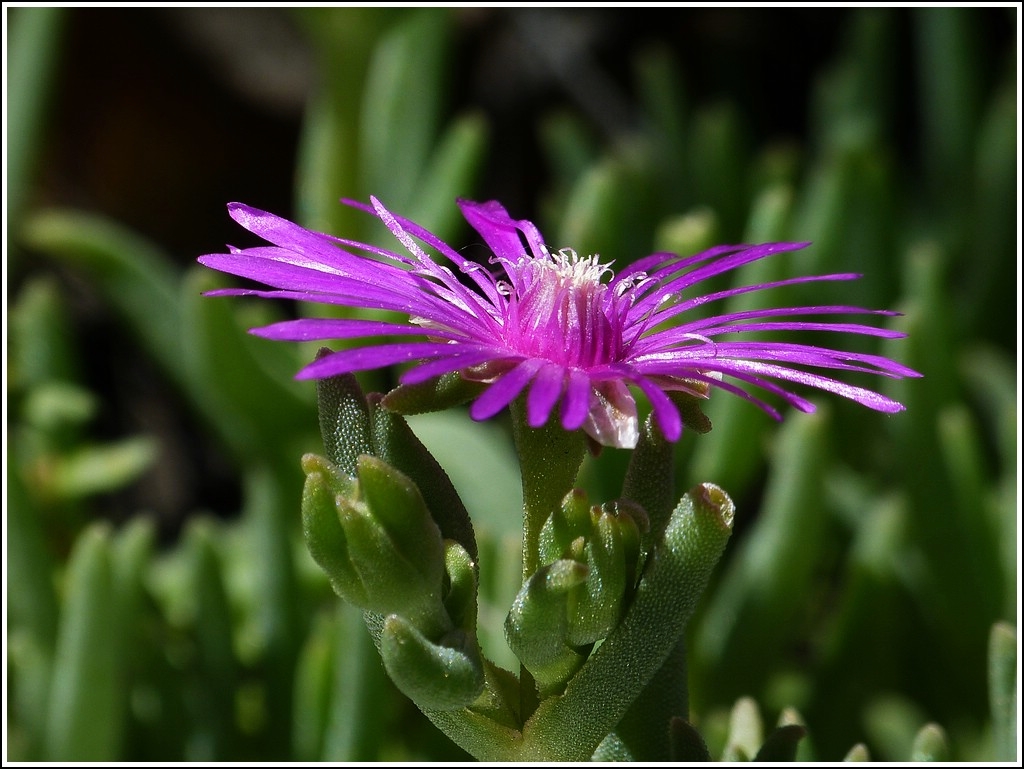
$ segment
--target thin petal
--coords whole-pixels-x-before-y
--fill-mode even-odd
[[[644,309],[655,307],[662,302],[667,294],[678,294],[690,287],[720,274],[734,270],[744,265],[778,253],[799,249],[809,245],[806,243],[769,243],[749,247],[716,259],[708,264],[675,277],[669,277],[683,265],[691,263],[699,257],[693,257],[654,273],[652,277],[658,276],[659,283],[656,290],[652,291],[636,303],[636,307]],[[731,250],[735,247],[722,247],[723,252]],[[715,252],[712,248],[708,253]]]
[[[778,321],[705,327],[701,329],[701,333],[707,336],[712,336],[723,334],[745,332],[749,333],[767,331],[814,331],[837,332],[870,336],[890,339],[903,338],[907,335],[903,332],[861,324],[796,321],[782,322]]]
[[[770,404],[740,387],[722,379],[698,373],[691,373],[687,378],[706,383],[712,387],[717,388],[738,396],[755,405],[777,421],[781,421],[782,417],[778,410]],[[752,377],[747,380],[751,385],[767,384],[785,400],[798,409],[807,413],[813,412],[815,408],[811,402],[797,396],[770,382],[765,382]],[[666,390],[671,390],[671,387],[663,385]]]
[[[570,369],[566,391],[562,401],[561,418],[563,426],[566,430],[575,430],[582,427],[587,418],[589,412],[592,386],[590,378],[583,372],[576,369]]]
[[[563,367],[550,362],[541,368],[534,379],[527,400],[527,420],[529,427],[538,428],[544,425],[547,421],[553,408],[562,392],[565,373]]]
[[[469,276],[483,292],[487,299],[493,304],[500,304],[500,296],[497,289],[495,280],[483,266],[464,257],[435,235],[411,220],[389,212],[395,221],[410,234],[433,248],[456,265],[461,272]],[[376,215],[376,209],[361,202],[342,198],[342,203]]]
[[[330,236],[308,230],[288,220],[270,213],[239,203],[228,204],[229,215],[244,228],[276,246],[326,257],[328,261],[335,257],[337,250]]]
[[[333,339],[345,339],[374,336],[401,335],[415,335],[450,338],[456,336],[450,332],[432,329],[428,331],[418,326],[370,320],[307,318],[281,322],[250,330],[254,335],[269,339],[281,341],[309,341]]]
[[[541,234],[534,224],[528,220],[513,220],[502,205],[496,201],[481,203],[461,199],[457,201],[465,219],[483,238],[495,256],[515,261],[526,254],[522,238],[524,238],[534,258],[546,258],[547,252]]]
[[[401,375],[400,380],[403,384],[416,384],[450,372],[466,369],[484,363],[489,363],[503,360],[503,353],[493,347],[475,346],[460,344],[452,348],[458,350],[448,356],[426,362],[409,369]]]
[[[797,409],[806,412],[814,411],[814,405],[806,399],[761,376],[757,376],[748,372],[737,370],[729,365],[729,361],[702,361],[693,368],[669,363],[661,365],[640,365],[636,368],[660,384],[661,377],[694,379],[745,397],[776,418],[779,418],[778,412],[766,403],[724,380],[708,375],[712,373],[722,373],[775,394]]]
[[[776,288],[815,282],[840,281],[856,280],[863,276],[858,273],[836,273],[832,274],[804,276],[737,287],[691,298],[680,303],[672,308],[681,312],[716,301],[758,291],[765,291]]]
[[[523,361],[512,370],[502,375],[486,390],[475,400],[470,409],[470,415],[475,420],[485,420],[495,415],[519,395],[545,361],[534,358],[530,358]]]
[[[672,253],[661,252],[655,253],[634,262],[625,269],[619,276],[618,280],[633,279],[641,275],[656,281],[662,281],[669,276],[696,264],[737,252],[749,247],[745,245],[718,245],[697,254],[685,257]]]
[[[847,314],[897,316],[897,311],[873,310],[851,306],[828,306],[811,306],[772,308],[720,314],[683,323],[648,335],[637,343],[637,347],[646,349],[653,339],[671,339],[697,333],[707,336],[719,333],[766,330],[761,324],[763,318]],[[664,323],[680,313],[676,305],[657,312],[645,322],[652,326]],[[840,324],[828,324],[827,328],[811,329],[811,321],[791,321],[792,324],[808,324],[787,326],[787,330],[830,330]],[[900,338],[906,335],[901,332],[863,326],[858,328],[868,329],[875,335],[890,338]],[[744,320],[757,321],[757,324],[739,325]]]
[[[388,345],[363,347],[334,352],[321,358],[306,366],[296,375],[296,379],[310,379],[327,377],[340,374],[373,369],[421,359],[439,357],[455,351],[456,346],[445,343],[417,342],[407,342]]]
[[[670,442],[677,442],[681,436],[683,426],[681,417],[677,408],[671,401],[662,389],[645,377],[639,376],[632,381],[644,392],[651,404],[654,417],[665,438]]]
[[[729,358],[764,360],[864,372],[898,378],[906,377],[917,378],[922,375],[916,371],[882,356],[864,353],[858,353],[793,343],[777,343],[741,342],[716,343],[718,356]],[[864,365],[850,365],[851,363]]]
[[[255,280],[278,289],[300,291],[307,294],[318,293],[343,295],[356,306],[366,306],[370,303],[386,305],[397,310],[412,313],[427,311],[438,301],[423,291],[423,281],[411,273],[379,263],[371,270],[353,276],[326,268],[321,264],[307,261],[299,265],[293,253],[275,248],[254,248],[233,254],[211,254],[200,257],[199,261],[206,266],[226,273]]]
[[[896,413],[906,409],[903,405],[879,393],[832,379],[821,375],[755,361],[723,361],[720,365],[716,363],[713,369],[726,374],[737,372],[749,372],[757,375],[790,381],[809,386],[848,398],[874,410],[886,413]]]

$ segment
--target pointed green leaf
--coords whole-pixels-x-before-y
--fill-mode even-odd
[[[464,378],[457,371],[425,382],[409,385],[401,384],[386,394],[381,401],[383,408],[401,415],[412,415],[444,410],[468,402],[481,393],[487,387],[484,383],[472,381]]]
[[[948,739],[943,729],[936,724],[930,723],[922,727],[915,738],[912,748],[910,761],[916,762],[944,762],[949,761],[949,748]]]
[[[471,704],[482,692],[484,685],[484,673],[478,649],[473,639],[460,630],[455,630],[448,634],[437,644],[431,642],[411,624],[398,615],[391,615],[385,621],[381,639],[380,651],[389,675],[399,688],[420,707],[429,710],[455,710]]]
[[[58,634],[49,708],[46,760],[61,762],[94,761],[115,762],[121,755],[121,738],[126,716],[120,695],[122,658],[119,640],[122,630],[119,626],[111,570],[111,546],[109,529],[101,524],[85,530],[76,543],[68,566],[67,593]]]
[[[268,740],[289,742],[294,688],[294,667],[301,641],[300,603],[297,582],[293,544],[295,503],[300,491],[291,485],[292,475],[285,480],[264,467],[249,468],[244,480],[243,492],[246,505],[243,515],[247,525],[246,560],[259,565],[252,573],[255,591],[254,619],[257,627],[264,674],[266,712],[265,733]]]
[[[186,530],[185,545],[189,559],[191,593],[195,602],[194,626],[197,645],[199,674],[205,684],[197,689],[193,705],[196,709],[196,744],[202,746],[202,753],[193,753],[194,759],[214,761],[229,759],[235,748],[235,701],[238,691],[239,664],[235,654],[230,606],[224,582],[222,561],[217,548],[216,533],[211,521],[194,519]]]
[[[26,223],[24,234],[26,245],[44,252],[81,271],[94,282],[106,300],[140,339],[146,349],[178,383],[182,383],[182,314],[178,291],[180,274],[169,257],[139,235],[108,219],[74,211],[48,210],[34,214]]]
[[[997,761],[1012,761],[1017,758],[1018,732],[1018,709],[1017,632],[1009,624],[1000,622],[993,625],[989,640],[989,694],[993,732],[993,752],[991,759]]]
[[[360,165],[363,185],[392,210],[402,210],[410,205],[417,182],[425,171],[431,147],[437,133],[443,99],[444,73],[448,32],[448,12],[443,9],[418,9],[408,14],[381,38],[370,59],[360,113],[359,131]]]
[[[386,692],[391,688],[361,611],[339,602],[334,619],[335,629],[332,642],[333,674],[329,682],[331,688],[330,701],[320,760],[331,762],[379,760],[381,748],[391,740],[385,719],[366,716],[384,712],[390,703]]]
[[[65,8],[21,7],[10,21],[7,90],[7,126],[6,135],[8,143],[5,199],[7,220],[15,226],[19,223],[27,202],[40,153],[48,134],[45,128],[48,105],[57,93],[53,88],[62,54],[66,49],[61,43],[68,12]]]
[[[477,548],[473,524],[465,507],[449,476],[400,415],[391,413],[385,409],[375,408],[373,415],[373,437],[376,456],[408,476],[418,489],[443,538],[454,540],[463,546],[473,559],[477,557]]]
[[[356,461],[360,454],[375,455],[371,409],[354,375],[346,374],[317,380],[317,388],[319,423],[327,457],[347,475],[354,476],[356,471]],[[330,352],[323,347],[318,353],[317,360]]]
[[[334,616],[326,613],[315,617],[297,660],[293,725],[293,754],[296,761],[309,762],[318,761],[322,757],[333,688],[335,669],[334,649],[339,631]],[[360,620],[358,630],[360,636],[365,639],[366,633]],[[354,657],[354,650],[350,647],[345,650]],[[338,607],[347,606],[342,602],[338,602]],[[345,760],[350,757],[342,757],[337,760]]]
[[[815,414],[795,416],[784,424],[775,441],[773,472],[760,512],[710,600],[692,649],[696,657],[693,667],[705,680],[698,679],[699,687],[712,686],[736,696],[763,683],[766,671],[763,661],[781,653],[790,641],[807,609],[807,594],[814,589],[821,552],[817,545],[827,538],[829,522],[822,509],[823,471],[827,461],[828,411],[820,408]]]
[[[867,762],[871,760],[869,752],[866,746],[862,743],[858,743],[851,748],[843,759],[846,762]]]

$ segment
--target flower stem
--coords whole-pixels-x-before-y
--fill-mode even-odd
[[[524,508],[523,531],[523,583],[539,568],[539,536],[541,528],[549,515],[560,506],[565,495],[572,490],[583,458],[585,444],[581,431],[569,432],[563,429],[556,418],[539,428],[531,428],[527,425],[525,404],[522,397],[512,403],[513,435],[521,468]]]
[[[557,419],[552,419],[539,429],[527,426],[525,400],[521,397],[512,403],[513,435],[521,469],[523,493],[523,585],[539,569],[539,538],[541,529],[548,516],[561,505],[562,500],[573,487],[584,455],[584,441],[581,431],[569,432],[562,428]],[[533,678],[525,668],[520,668],[520,717],[525,722],[536,708],[539,702]]]

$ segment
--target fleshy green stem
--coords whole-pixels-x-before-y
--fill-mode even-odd
[[[584,454],[584,441],[581,433],[565,431],[555,418],[540,428],[530,428],[526,421],[525,401],[520,397],[511,406],[514,440],[520,463],[523,492],[523,585],[539,568],[539,540],[541,528],[549,515],[561,505],[562,500],[574,486]],[[532,675],[522,666],[520,672],[520,716],[525,721],[536,708],[539,701]]]
[[[526,411],[523,399],[519,398],[512,404],[513,434],[521,469],[524,507],[523,542],[523,583],[539,568],[539,539],[540,531],[547,517],[560,506],[563,498],[574,486],[584,455],[584,440],[580,432],[567,432],[554,418],[541,428],[530,428],[526,422]]]

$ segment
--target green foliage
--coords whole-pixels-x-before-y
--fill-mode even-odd
[[[689,417],[695,427],[673,448],[648,427],[633,458],[613,449],[587,458],[579,436],[471,423],[457,407],[478,390],[460,380],[392,391],[382,402],[334,379],[314,388],[291,380],[313,350],[252,337],[245,329],[278,319],[276,307],[201,296],[224,283],[204,269],[180,269],[169,251],[102,213],[41,206],[60,196],[38,175],[69,11],[20,7],[12,18],[9,95],[6,527],[7,531],[9,759],[55,761],[461,761],[466,747],[484,758],[695,760],[1014,760],[1017,743],[1018,381],[1013,359],[1018,79],[1011,51],[990,51],[974,9],[852,9],[841,44],[803,105],[811,128],[799,142],[756,135],[748,110],[727,94],[708,104],[689,94],[691,74],[666,50],[648,48],[632,65],[636,130],[609,140],[591,120],[564,106],[520,118],[544,150],[546,180],[535,204],[553,241],[624,263],[658,248],[693,251],[720,241],[813,240],[812,248],[741,269],[735,286],[811,272],[860,271],[866,276],[837,295],[817,284],[779,289],[778,302],[897,307],[910,338],[863,349],[897,358],[925,374],[887,388],[908,410],[887,418],[833,400],[816,415],[790,415],[780,428],[742,399],[717,395]],[[453,9],[313,9],[293,15],[317,63],[296,159],[295,207],[304,226],[377,243],[385,234],[335,200],[373,195],[458,247],[466,242],[453,199],[477,193],[493,128],[482,112],[450,110],[462,16]],[[128,522],[105,520],[117,496],[173,465],[158,437],[113,425],[74,314],[84,284],[124,335],[124,358],[145,358],[234,470],[243,495],[229,521],[194,510],[180,536],[169,536],[145,510]],[[367,615],[337,601],[331,584],[365,587],[351,537],[423,562],[394,579],[431,580],[428,609],[384,607],[351,590]],[[632,540],[586,503],[580,531],[564,536],[543,526],[576,483],[597,503],[625,496],[648,511],[635,575],[622,552]],[[602,569],[622,585],[624,615],[583,632],[568,619]],[[422,524],[415,540],[374,512],[380,497],[404,499]],[[517,622],[541,621],[553,634],[539,650],[501,636],[511,606]],[[520,498],[512,446],[530,456],[561,455],[559,466],[528,467]],[[515,651],[540,685],[544,701],[521,697]],[[457,680],[450,700],[432,699],[438,677]],[[892,75],[902,55],[913,57],[912,83]],[[896,50],[900,24],[913,30],[911,51]],[[754,297],[740,294],[726,308],[742,312]],[[362,384],[390,390],[387,372]],[[525,544],[518,535],[522,507],[530,523]]]

